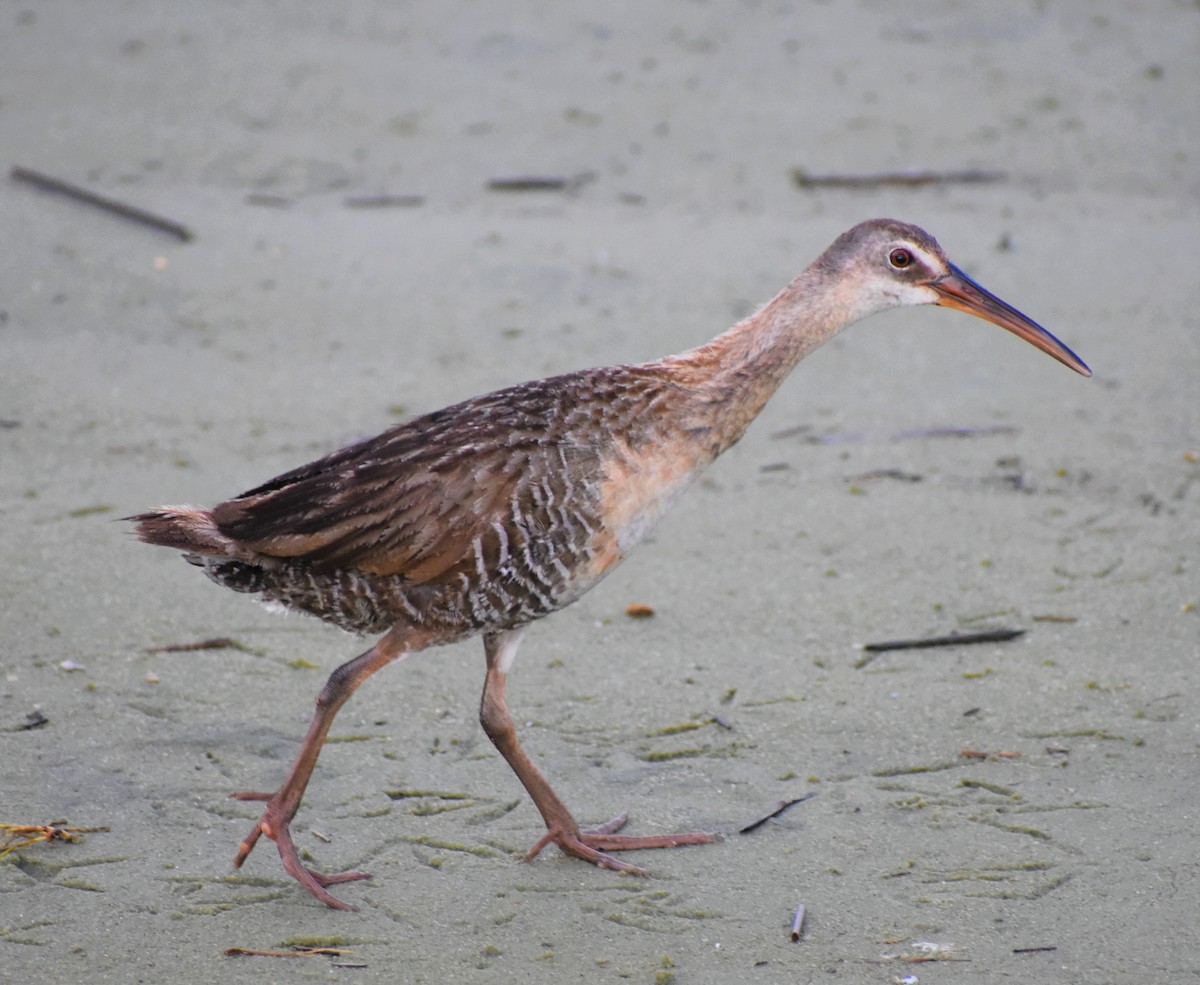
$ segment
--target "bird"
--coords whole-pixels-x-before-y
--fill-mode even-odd
[[[487,662],[479,722],[540,811],[546,831],[524,858],[531,860],[547,845],[606,869],[644,875],[646,871],[609,853],[702,844],[717,838],[709,832],[637,836],[620,834],[625,813],[598,827],[583,829],[521,745],[507,704],[506,681],[527,625],[575,601],[622,562],[696,476],[739,439],[798,362],[847,326],[893,307],[930,304],[961,310],[1004,328],[1085,377],[1092,372],[1074,352],[1044,328],[970,279],[923,228],[891,219],[873,219],[850,228],[770,301],[707,343],[652,362],[587,369],[515,385],[415,417],[265,482],[210,509],[170,505],[128,517],[140,541],[178,550],[214,582],[277,607],[304,612],[356,634],[382,634],[372,647],[334,670],[319,693],[310,726],[285,781],[273,792],[239,791],[231,797],[266,803],[261,816],[237,850],[234,867],[243,865],[262,835],[275,842],[284,869],[315,898],[335,909],[354,910],[328,887],[371,877],[359,870],[328,874],[305,865],[289,832],[336,714],[363,682],[382,667],[417,651],[481,634]]]

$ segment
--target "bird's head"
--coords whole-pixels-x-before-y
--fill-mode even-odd
[[[861,223],[840,236],[816,263],[837,283],[845,286],[844,303],[855,319],[893,307],[934,303],[966,312],[1008,330],[1086,377],[1092,372],[1073,351],[1044,328],[979,285],[951,262],[935,239],[917,226],[889,219],[877,219]]]

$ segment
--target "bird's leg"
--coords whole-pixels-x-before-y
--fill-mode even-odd
[[[563,852],[604,868],[646,876],[645,870],[609,856],[606,851],[673,847],[707,843],[715,840],[713,835],[703,832],[641,837],[616,835],[628,820],[625,813],[594,829],[582,829],[554,791],[545,777],[520,746],[513,721],[506,704],[506,676],[516,653],[522,630],[485,634],[484,639],[487,662],[487,674],[481,702],[480,720],[486,733],[513,770],[533,800],[544,820],[548,831],[525,856],[527,862],[553,841]]]
[[[355,910],[326,891],[327,886],[348,881],[371,878],[367,873],[352,871],[335,874],[323,874],[304,866],[290,835],[289,825],[298,809],[323,745],[337,712],[364,680],[379,669],[414,648],[411,640],[401,637],[393,631],[384,636],[374,647],[337,668],[330,676],[316,699],[316,710],[298,755],[283,785],[273,793],[246,791],[234,793],[233,797],[240,800],[266,801],[266,806],[260,819],[247,837],[240,845],[234,861],[235,868],[242,865],[262,834],[275,841],[285,870],[316,898],[334,909]]]

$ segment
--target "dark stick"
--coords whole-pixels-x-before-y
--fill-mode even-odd
[[[791,807],[815,796],[815,792],[811,792],[798,798],[780,802],[768,812],[752,821],[740,829],[739,833],[749,833],[755,830],[770,820],[778,816]]]
[[[543,191],[563,191],[569,187],[569,178],[554,176],[529,176],[529,177],[495,178],[488,181],[487,186],[489,190],[495,191],[518,192]]]
[[[496,177],[489,180],[486,186],[488,190],[502,192],[532,192],[555,191],[569,193],[575,193],[585,185],[596,180],[595,172],[585,171],[572,175],[565,176],[553,175],[520,175],[508,177]]]
[[[351,208],[415,207],[424,204],[424,196],[415,194],[398,195],[392,194],[374,194],[349,196],[344,199],[344,205]]]
[[[36,709],[26,714],[26,721],[17,730],[31,730],[48,724],[50,720],[40,710]]]
[[[924,186],[956,183],[975,184],[994,182],[1002,180],[1006,177],[1002,172],[978,170],[978,169],[942,172],[928,171],[904,171],[873,174],[842,174],[812,175],[799,167],[792,170],[792,179],[798,187],[806,189],[817,188],[920,187]]]
[[[925,638],[896,640],[864,644],[861,648],[867,652],[877,653],[892,650],[911,649],[1008,641],[1022,636],[1026,631],[1022,629],[999,629],[969,633],[953,633],[949,635]]]
[[[72,200],[88,204],[155,230],[169,234],[185,242],[193,240],[193,232],[183,225],[141,209],[97,194],[83,188],[42,173],[15,165],[10,172],[10,177],[14,180],[30,184],[42,190],[61,195]]]
[[[1057,950],[1057,946],[1036,946],[1034,947],[1014,948],[1011,953],[1018,954],[1024,954],[1035,953],[1052,952]]]

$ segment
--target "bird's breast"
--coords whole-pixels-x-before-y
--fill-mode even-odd
[[[635,451],[619,442],[613,453],[606,458],[603,476],[597,487],[598,514],[602,522],[592,539],[592,572],[597,578],[610,570],[641,542],[676,499],[694,479],[706,462],[688,448],[665,448],[658,446],[649,451]]]

